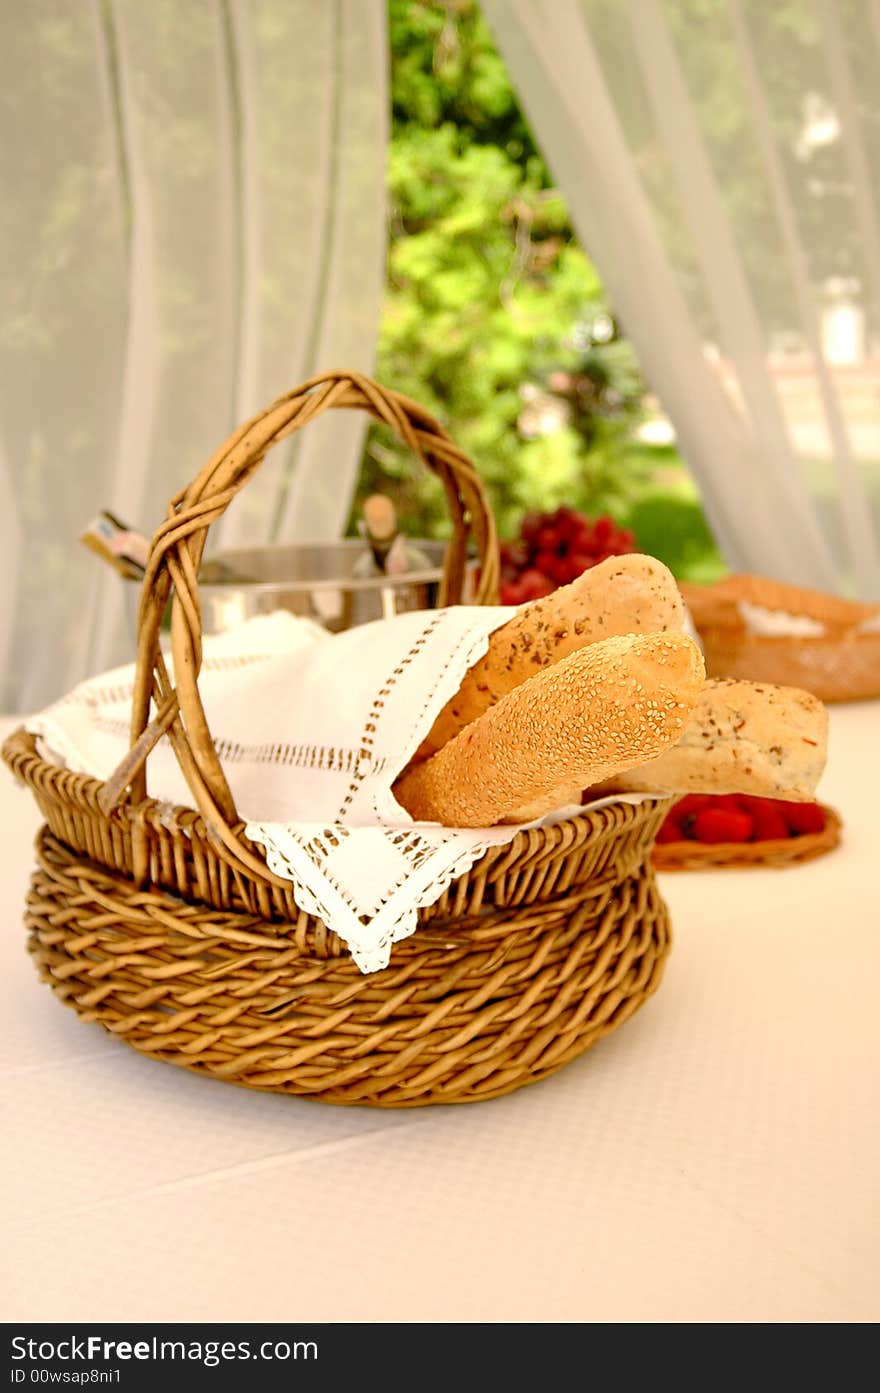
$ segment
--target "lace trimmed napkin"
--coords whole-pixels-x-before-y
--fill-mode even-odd
[[[331,635],[313,623],[282,612],[258,618],[219,636],[205,638],[199,683],[209,727],[248,837],[265,848],[269,869],[292,882],[297,904],[319,917],[347,943],[360,970],[371,973],[388,965],[392,944],[416,930],[418,909],[431,904],[490,847],[508,843],[520,828],[458,829],[414,822],[396,801],[390,788],[473,663],[485,652],[490,634],[514,614],[512,607],[458,607],[414,612]],[[88,680],[28,723],[46,759],[99,779],[110,776],[128,749],[134,665]],[[148,786],[152,797],[190,807],[193,801],[166,737],[149,757]]]

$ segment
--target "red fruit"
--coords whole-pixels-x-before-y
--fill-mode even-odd
[[[696,841],[706,844],[718,844],[730,842],[744,842],[749,840],[752,832],[752,818],[748,813],[722,808],[707,807],[696,813],[693,823],[693,836]]]
[[[552,573],[558,585],[565,585],[571,582],[575,577],[577,573],[572,567],[570,554],[566,553],[557,557]]]
[[[781,810],[770,802],[762,806],[753,806],[751,813],[753,824],[752,841],[784,840],[788,839],[789,828]],[[757,804],[758,800],[754,799],[753,803]]]
[[[524,600],[521,584],[517,579],[512,581],[502,581],[499,587],[499,600],[502,605],[520,605]]]
[[[554,568],[558,560],[558,556],[556,552],[551,550],[541,549],[536,554],[533,560],[532,565],[534,569],[544,575],[552,578],[554,573]]]
[[[593,528],[593,533],[595,544],[601,548],[605,548],[615,535],[616,531],[615,525],[612,519],[608,515],[603,515],[596,519]]]
[[[551,593],[555,587],[553,582],[545,575],[534,569],[529,569],[522,574],[519,581],[520,589],[524,600],[538,599]]]
[[[712,805],[713,801],[712,795],[687,794],[674,805],[671,812],[679,821],[700,811],[704,808]]]
[[[547,573],[557,586],[567,584],[570,580],[574,578],[571,573],[569,561],[567,557],[557,557],[548,568]]]
[[[539,554],[544,552],[555,553],[559,545],[560,539],[557,529],[552,523],[544,523],[538,530],[534,538],[534,543]]]
[[[518,542],[504,542],[499,549],[500,559],[503,567],[510,567],[516,570],[521,570],[528,564],[529,552],[523,544]]]
[[[570,553],[569,558],[569,562],[572,573],[572,579],[581,574],[586,570],[591,568],[594,564],[594,557],[586,551],[579,549]]]
[[[539,529],[543,525],[544,519],[543,514],[532,512],[525,515],[521,524],[520,533],[524,541],[529,542],[533,542]]]
[[[567,575],[569,583],[577,579],[592,563],[588,558],[586,564],[580,555],[569,552],[565,558],[565,563],[567,570]]]
[[[814,802],[804,803],[780,802],[780,808],[791,831],[796,835],[815,834],[824,830],[826,820],[824,810]]]
[[[570,543],[582,535],[585,519],[573,509],[564,507],[557,510],[555,517],[556,526],[558,533],[563,540]]]
[[[575,539],[572,545],[572,550],[579,553],[583,553],[590,556],[591,564],[595,564],[597,553],[597,549],[594,544],[591,531],[588,530]]]
[[[658,844],[666,844],[679,841],[684,839],[684,834],[681,828],[673,821],[668,817],[658,831],[655,839]]]

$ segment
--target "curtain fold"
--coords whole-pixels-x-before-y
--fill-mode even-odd
[[[684,455],[699,485],[710,522],[730,566],[870,599],[880,598],[880,310],[876,298],[880,185],[880,101],[876,82],[880,10],[874,0],[787,0],[772,7],[755,0],[481,0],[531,124],[647,376],[672,419]]]
[[[383,286],[388,83],[385,0],[80,0],[33,0],[0,8],[0,39],[9,65],[0,104],[0,152],[7,195],[0,227],[0,495],[2,710],[33,710],[62,693],[87,673],[133,656],[132,589],[76,542],[87,521],[106,506],[148,533],[160,522],[169,498],[195,474],[238,421],[325,366],[372,370]],[[347,412],[344,427],[300,449],[294,439],[274,453],[212,534],[210,546],[338,536],[346,520],[366,422]]]

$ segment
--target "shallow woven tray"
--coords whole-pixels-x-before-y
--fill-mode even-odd
[[[271,447],[329,408],[362,408],[391,427],[441,479],[454,524],[439,602],[461,600],[469,544],[479,559],[478,604],[497,599],[498,555],[493,522],[475,468],[422,407],[356,374],[332,373],[304,384],[236,431],[189,487],[173,500],[153,542],[141,595],[130,753],[106,783],[61,769],[43,759],[33,738],[20,729],[3,746],[3,759],[32,791],[45,820],[26,912],[30,949],[40,974],[66,1004],[147,1055],[230,1082],[334,1102],[396,1107],[490,1098],[547,1076],[621,1024],[657,989],[670,943],[668,919],[650,864],[651,844],[672,800],[610,805],[551,827],[519,833],[507,847],[492,849],[419,916],[419,931],[394,946],[389,969],[364,976],[336,934],[295,905],[291,884],[268,871],[262,849],[246,838],[206,722],[198,687],[202,644],[197,575],[208,531]],[[147,796],[146,767],[151,751],[164,734],[174,749],[193,800],[193,808],[168,806]],[[158,640],[170,599],[174,686]]]
[[[822,832],[794,837],[743,843],[721,843],[709,845],[683,839],[679,842],[655,844],[651,859],[656,870],[742,869],[764,867],[783,868],[803,863],[832,851],[840,843],[842,826],[839,814],[829,806],[821,804],[827,820]]]

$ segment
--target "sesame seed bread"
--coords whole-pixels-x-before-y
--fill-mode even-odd
[[[478,827],[523,820],[523,810],[538,806],[560,788],[581,790],[653,758],[678,740],[704,681],[703,657],[694,642],[682,633],[622,634],[577,650],[517,685],[426,761],[410,765],[395,785],[395,797],[414,819],[462,827]]]

